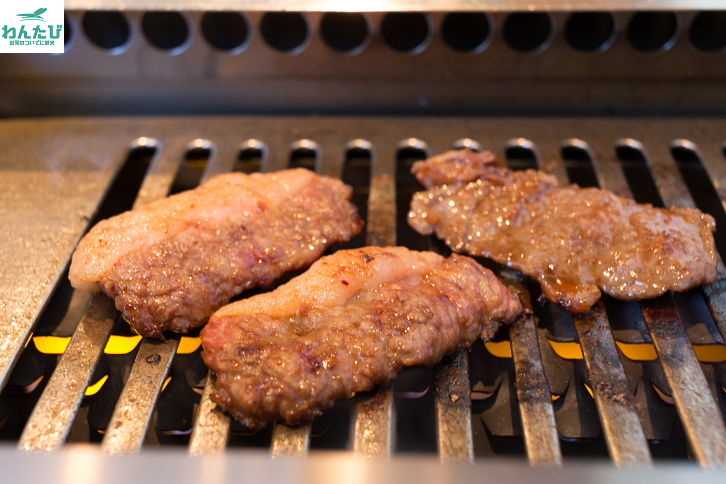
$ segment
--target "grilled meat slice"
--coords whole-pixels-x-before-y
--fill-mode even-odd
[[[404,365],[435,365],[444,356],[471,344],[478,337],[489,339],[502,324],[511,322],[522,310],[519,301],[487,270],[468,257],[453,255],[447,259],[431,252],[416,252],[403,248],[369,248],[341,251],[318,260],[307,272],[274,291],[230,304],[216,312],[201,333],[204,349],[202,356],[206,364],[217,373],[218,391],[211,398],[247,427],[256,428],[279,419],[291,425],[312,418],[337,400],[350,397],[352,392],[365,391],[394,378]]]
[[[213,312],[245,289],[267,285],[287,271],[303,269],[321,256],[324,250],[334,242],[348,240],[362,229],[362,224],[355,207],[350,203],[351,189],[339,181],[301,169],[265,174],[246,175],[237,173],[218,176],[195,189],[157,201],[98,223],[78,244],[70,269],[70,280],[76,289],[104,292],[115,300],[116,306],[136,330],[143,335],[161,337],[165,330],[184,333],[205,323]]]
[[[452,150],[430,158],[425,161],[416,162],[412,168],[412,172],[420,183],[427,188],[444,184],[469,182],[476,179],[491,166],[496,162],[495,156],[489,151],[478,153],[468,149]]]
[[[619,197],[609,191],[592,188],[582,189],[575,185],[560,188],[555,177],[533,170],[515,172],[494,166],[488,166],[478,171],[477,179],[467,184],[443,185],[415,194],[407,220],[421,235],[434,233],[455,251],[487,257],[520,271],[539,280],[546,298],[575,313],[587,311],[601,296],[601,291],[621,300],[636,300],[656,297],[670,290],[683,291],[715,281],[717,261],[713,237],[715,222],[711,216],[692,208],[659,209]],[[426,162],[413,167],[423,174]]]

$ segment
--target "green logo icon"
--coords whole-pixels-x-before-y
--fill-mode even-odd
[[[45,22],[41,15],[46,12],[47,8],[40,8],[35,11],[35,12],[27,14],[18,14],[17,16],[23,17],[21,21],[28,21],[30,20],[41,21]]]

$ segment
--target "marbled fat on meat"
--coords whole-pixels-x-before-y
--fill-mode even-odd
[[[74,254],[69,276],[74,287],[81,290],[102,291],[114,299],[118,308],[138,333],[161,338],[165,330],[183,333],[204,324],[212,313],[242,291],[255,286],[265,286],[287,271],[303,269],[321,256],[325,249],[335,242],[348,240],[362,229],[362,223],[350,201],[351,189],[339,181],[301,169],[273,173],[247,175],[235,173],[215,177],[196,189],[157,201],[101,222],[82,239]]]
[[[435,234],[455,251],[487,257],[520,271],[538,280],[547,298],[572,312],[586,312],[601,296],[601,291],[621,300],[636,300],[656,297],[670,290],[683,291],[715,281],[717,261],[713,236],[715,221],[711,216],[693,208],[660,209],[619,197],[609,191],[592,188],[582,189],[575,185],[559,187],[556,178],[540,171],[529,170],[516,172],[488,165],[467,172],[460,183],[442,185],[414,195],[408,217],[409,224],[421,234]],[[426,161],[414,166],[413,171],[431,178]],[[443,183],[449,176],[431,182]]]
[[[248,428],[257,428],[276,420],[297,424],[315,416],[338,400],[350,397],[353,392],[367,391],[394,378],[404,365],[435,365],[444,356],[471,344],[478,337],[489,339],[501,325],[513,321],[522,310],[519,300],[503,286],[491,272],[465,256],[453,255],[447,259],[430,252],[416,252],[403,248],[369,248],[341,251],[317,261],[307,272],[274,291],[230,304],[216,312],[201,333],[204,361],[217,375],[218,390],[211,398]]]

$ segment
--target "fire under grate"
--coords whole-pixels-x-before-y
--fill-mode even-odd
[[[493,341],[451,355],[433,369],[407,368],[393,384],[340,403],[309,424],[293,428],[279,424],[253,434],[217,411],[207,396],[214,383],[201,361],[197,334],[157,341],[132,334],[107,297],[73,293],[63,274],[75,241],[95,220],[193,186],[213,175],[229,171],[273,171],[297,165],[342,179],[354,187],[354,200],[367,224],[363,234],[330,250],[367,245],[402,245],[419,250],[449,251],[439,241],[416,234],[405,222],[411,195],[421,188],[408,171],[413,161],[455,147],[493,150],[501,163],[514,169],[539,168],[556,175],[562,182],[601,187],[655,206],[696,206],[716,217],[718,227],[726,227],[725,119],[410,118],[200,117],[124,119],[92,118],[4,121],[0,136],[4,152],[0,213],[5,239],[0,252],[0,302],[4,306],[0,322],[0,438],[28,450],[49,450],[70,442],[97,442],[109,453],[131,453],[150,446],[188,446],[190,454],[216,453],[228,447],[269,448],[272,455],[304,455],[310,449],[338,449],[369,457],[438,452],[443,461],[471,461],[485,455],[526,455],[532,464],[558,464],[570,456],[609,456],[618,465],[647,464],[653,459],[693,459],[705,466],[726,465],[726,288],[726,270],[719,264],[719,281],[710,287],[636,303],[626,303],[607,298],[590,313],[574,318],[555,306],[536,303],[539,287],[515,271],[482,260],[534,310],[534,316],[499,332]],[[719,253],[726,254],[726,230],[715,233]]]

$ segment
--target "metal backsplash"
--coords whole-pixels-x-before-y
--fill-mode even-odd
[[[408,17],[391,18],[383,9],[418,10],[426,5],[401,2],[389,5],[364,5],[381,11],[362,14],[362,40],[346,52],[331,47],[348,25],[331,21],[326,41],[324,24],[332,14],[305,10],[324,8],[315,2],[292,6],[301,12],[286,20],[264,12],[253,1],[235,6],[249,10],[224,15],[211,22],[205,9],[231,8],[224,0],[202,2],[164,2],[165,8],[186,8],[177,12],[154,13],[124,10],[100,15],[80,10],[66,11],[67,47],[65,54],[0,54],[0,117],[94,114],[445,114],[534,114],[723,115],[726,111],[726,62],[726,12],[684,10],[685,2],[632,5],[628,8],[668,8],[670,12],[635,12],[616,2],[608,7],[611,13],[576,25],[570,4],[532,2],[530,12],[515,12],[524,6],[516,4],[505,10],[497,2],[430,4],[427,13],[410,12]],[[65,3],[70,8],[110,8],[108,2],[77,0]],[[285,21],[298,22],[299,39],[289,39]],[[450,14],[465,7],[482,12],[457,19]],[[213,47],[209,40],[215,37],[233,46],[226,50]],[[687,8],[716,8],[704,0]],[[153,46],[149,33],[165,44],[166,48]],[[152,1],[145,1],[145,8],[160,7]],[[592,10],[598,4],[589,4],[580,11]],[[138,7],[137,2],[126,2],[125,7]],[[266,10],[276,10],[281,5],[271,4]],[[342,8],[331,3],[325,10]]]

